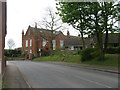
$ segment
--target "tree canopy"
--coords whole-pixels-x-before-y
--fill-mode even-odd
[[[56,4],[58,5],[57,6],[58,12],[57,12],[62,19],[62,21],[67,23],[73,26],[75,29],[80,31],[82,40],[83,42],[83,48],[85,44],[84,41],[84,35],[86,34],[91,36],[94,35],[94,36],[97,40],[97,47],[100,55],[100,59],[103,59],[104,57],[104,53],[107,47],[108,39],[108,33],[110,32],[115,33],[113,32],[118,32],[118,26],[115,25],[115,24],[118,20],[120,16],[120,4],[117,2],[60,2]],[[103,40],[103,34],[105,34],[105,40]]]

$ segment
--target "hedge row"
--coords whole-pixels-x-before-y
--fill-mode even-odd
[[[106,51],[107,54],[120,54],[120,47],[108,47]]]
[[[7,57],[17,57],[21,56],[22,52],[21,50],[4,50],[4,55]]]
[[[97,59],[101,58],[98,56],[100,56],[98,50],[95,49],[97,48],[87,48],[78,53],[82,54],[81,55],[81,61],[89,61],[96,58]],[[108,47],[106,51],[106,54],[120,54],[120,47]]]

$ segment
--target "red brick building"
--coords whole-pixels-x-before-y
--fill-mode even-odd
[[[3,75],[5,70],[5,65],[4,52],[5,42],[6,28],[6,2],[3,0],[4,1],[0,1],[0,75]]]
[[[64,39],[68,37],[64,35],[61,31],[57,31],[53,32],[54,34],[53,36],[51,30],[49,30],[37,28],[37,26],[33,27],[29,26],[25,34],[24,35],[24,31],[22,31],[22,49],[23,53],[24,51],[28,51],[27,52],[29,56],[30,59],[31,55],[37,56],[41,56],[42,54],[43,49],[46,50],[50,50],[51,44],[50,45],[51,37],[54,36],[53,40],[52,38],[53,50],[55,50],[59,48],[63,48],[64,46]]]

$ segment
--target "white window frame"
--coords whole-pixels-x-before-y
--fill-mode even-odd
[[[26,47],[28,47],[28,40],[26,40]]]
[[[47,44],[47,40],[45,39],[43,39],[42,44],[42,46],[45,46]]]
[[[30,46],[32,46],[32,39],[30,39]]]
[[[70,46],[69,45],[68,50],[75,50],[74,46]]]
[[[53,48],[53,50],[56,50],[56,40],[52,40]]]
[[[60,47],[63,47],[64,45],[64,41],[62,40],[60,40]]]
[[[30,55],[32,52],[32,50],[30,50]]]

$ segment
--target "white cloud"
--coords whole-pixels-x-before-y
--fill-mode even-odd
[[[35,20],[36,21],[40,21],[43,18],[46,11],[45,11],[47,7],[52,7],[55,11],[55,0],[7,0],[7,30],[6,43],[5,48],[8,48],[7,43],[8,39],[13,39],[15,41],[16,47],[21,47],[22,45],[22,37],[21,32],[22,34],[22,30],[23,28],[26,32],[28,26],[30,25],[34,25]],[[70,33],[74,33],[74,29],[73,31]],[[74,35],[77,35],[77,31],[76,34]]]

